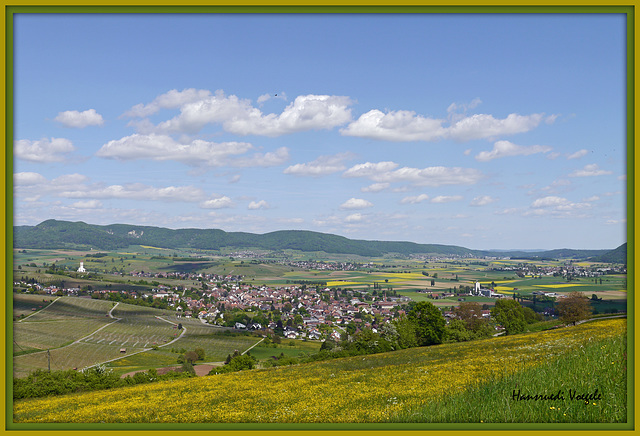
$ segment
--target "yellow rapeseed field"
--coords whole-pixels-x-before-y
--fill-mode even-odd
[[[515,372],[546,362],[587,341],[617,336],[625,332],[626,320],[609,320],[579,325],[575,327],[470,342],[401,350],[395,352],[353,357],[284,367],[237,372],[193,379],[178,380],[61,397],[16,401],[13,408],[14,422],[113,423],[271,423],[377,423],[389,421],[396,414],[407,409],[414,409],[431,401],[460,392],[494,376]]]
[[[337,280],[339,281],[328,281],[327,284],[328,287],[339,286],[348,286],[359,285],[364,284],[360,282],[350,281],[343,281]]]
[[[563,288],[570,287],[585,286],[581,284],[549,284],[547,285],[534,285],[534,287],[549,288]]]

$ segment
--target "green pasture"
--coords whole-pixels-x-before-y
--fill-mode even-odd
[[[250,354],[260,361],[269,359],[273,356],[278,357],[282,354],[288,357],[294,357],[294,358],[317,353],[320,349],[322,342],[318,341],[286,340],[283,340],[281,344],[277,344],[273,343],[266,345],[261,344],[251,349]]]

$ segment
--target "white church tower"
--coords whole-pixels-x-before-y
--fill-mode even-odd
[[[77,271],[78,272],[82,272],[82,273],[86,272],[86,271],[83,265],[83,262],[80,262],[80,266]]]

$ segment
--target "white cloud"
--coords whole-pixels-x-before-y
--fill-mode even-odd
[[[274,95],[275,94],[264,94],[260,96],[257,100],[257,103],[262,104],[271,99],[281,99],[286,101],[287,99],[285,92],[281,92]]]
[[[275,152],[260,153],[256,153],[250,157],[243,157],[230,160],[228,164],[231,166],[240,167],[269,167],[282,165],[284,163],[289,159],[289,152],[287,147],[279,147]]]
[[[14,173],[13,180],[14,178],[14,185],[18,186],[22,186],[39,185],[47,183],[47,179],[39,173],[29,172],[22,172],[18,173]]]
[[[479,181],[483,176],[479,170],[469,168],[449,167],[431,167],[420,169],[407,167],[397,168],[398,164],[391,162],[372,163],[369,162],[356,165],[346,171],[343,175],[345,177],[366,177],[375,182],[382,183],[406,182],[416,186],[433,186],[467,184],[473,184]]]
[[[152,102],[146,105],[142,104],[138,104],[125,113],[124,116],[129,117],[147,117],[157,112],[162,109],[176,109],[184,105],[202,100],[211,96],[211,92],[207,90],[197,90],[192,88],[181,91],[173,90],[159,96]]]
[[[264,200],[259,200],[261,201],[251,201],[248,206],[248,209],[253,210],[263,209],[267,209],[270,207],[268,203]]]
[[[567,156],[567,159],[577,159],[582,157],[588,154],[588,150],[585,149],[581,149],[581,150]]]
[[[340,154],[329,156],[320,156],[314,161],[302,164],[297,164],[290,166],[284,170],[284,173],[299,176],[308,176],[317,177],[345,170],[346,168],[343,161],[351,157],[351,153],[340,153]]]
[[[531,206],[535,208],[542,207],[556,207],[564,205],[569,204],[569,202],[566,198],[554,196],[546,196],[548,197],[541,198],[534,201]]]
[[[362,199],[351,198],[344,203],[339,207],[342,209],[362,209],[370,207],[374,206],[373,205],[372,203],[366,200]]]
[[[544,118],[544,114],[521,115],[511,114],[503,119],[497,119],[487,114],[479,114],[468,116],[451,113],[459,107],[453,103],[448,109],[451,125],[445,126],[446,120],[426,117],[407,110],[392,111],[385,113],[376,109],[367,112],[341,130],[342,135],[369,138],[373,139],[399,142],[404,141],[434,141],[442,139],[451,139],[462,142],[527,132],[537,127]],[[475,100],[467,108],[475,107],[480,100]],[[554,122],[550,116],[547,121]]]
[[[207,200],[201,203],[200,207],[207,209],[213,209],[230,208],[234,206],[232,200],[226,196],[221,197]]]
[[[89,126],[102,126],[104,123],[103,117],[93,109],[90,109],[82,112],[76,111],[69,111],[61,112],[53,119],[56,121],[62,123],[65,127],[78,128],[83,128]]]
[[[309,130],[330,129],[351,121],[351,111],[349,107],[352,103],[348,97],[323,95],[309,95],[299,96],[279,114],[263,114],[261,110],[253,106],[250,100],[241,99],[234,95],[227,96],[220,89],[213,95],[208,91],[187,90],[182,92],[174,91],[173,95],[164,94],[166,102],[159,102],[160,97],[148,105],[137,105],[125,115],[134,116],[147,116],[157,111],[161,107],[180,108],[180,115],[154,126],[147,120],[132,124],[147,133],[170,133],[175,132],[196,133],[208,124],[220,124],[225,131],[241,135],[251,135],[274,136]],[[267,100],[264,95],[259,98],[259,104]]]
[[[431,201],[431,203],[446,203],[458,201],[460,201],[464,198],[461,196],[435,196]]]
[[[362,193],[363,192],[380,192],[386,189],[390,186],[390,183],[375,183],[365,187],[361,188]]]
[[[181,144],[168,135],[148,134],[150,135],[134,134],[117,140],[112,140],[102,146],[95,155],[99,157],[123,160],[147,159],[159,161],[175,161],[194,166],[218,167],[227,166],[249,167],[254,166],[272,166],[281,164],[288,159],[288,151],[286,147],[282,147],[274,152],[258,153],[249,157],[237,157],[255,148],[251,144],[244,142],[227,142],[217,143],[200,140],[194,140],[186,144]]]
[[[483,206],[494,202],[497,201],[496,199],[486,195],[484,196],[479,196],[474,198],[470,204],[472,206]]]
[[[75,150],[75,148],[70,140],[63,138],[52,138],[50,139],[45,138],[36,141],[24,140],[18,140],[14,141],[14,146],[13,151],[16,158],[33,162],[44,163],[59,162],[64,160],[64,155]]]
[[[430,197],[426,194],[421,194],[417,196],[408,196],[403,198],[400,202],[400,203],[405,204],[409,203],[410,204],[415,204],[428,200]]]
[[[411,111],[395,111],[384,113],[378,110],[372,110],[360,116],[358,120],[350,124],[346,128],[341,129],[341,133],[346,136],[352,136],[391,141],[434,141],[443,137],[446,131],[442,125],[444,120],[426,118],[418,115]]]
[[[600,169],[597,164],[588,164],[583,169],[572,172],[569,176],[572,177],[589,177],[593,176],[608,175],[613,172]]]
[[[589,202],[575,203],[563,197],[552,196],[548,196],[535,200],[531,205],[532,211],[524,214],[542,215],[550,213],[560,213],[565,215],[563,216],[568,216],[569,213],[585,209],[589,209],[593,206]]]
[[[383,173],[387,173],[392,170],[400,166],[396,163],[388,161],[384,162],[375,163],[367,162],[363,164],[359,164],[352,167],[346,171],[343,175],[346,177],[368,177],[373,178],[377,175]]]
[[[476,114],[458,121],[447,129],[447,136],[454,140],[462,142],[479,139],[484,139],[527,132],[533,129],[539,125],[543,118],[543,114],[535,114],[523,116],[516,114],[510,114],[504,119],[496,119],[492,115],[484,114]]]
[[[118,199],[160,201],[194,202],[201,198],[205,195],[202,190],[189,186],[171,186],[159,188],[139,183],[131,183],[133,184],[101,186],[100,185],[86,186],[76,186],[75,188],[59,192],[58,196],[67,198]]]
[[[193,202],[201,201],[207,196],[201,189],[190,186],[176,186],[156,187],[138,183],[118,185],[107,185],[100,183],[89,183],[89,177],[79,174],[66,174],[50,180],[39,174],[26,172],[14,174],[14,179],[16,194],[20,198],[37,194],[60,198],[96,200],[101,199],[120,199],[146,201]]]
[[[476,156],[476,160],[484,162],[489,161],[493,159],[514,156],[525,156],[540,153],[546,153],[552,150],[552,148],[548,146],[535,145],[531,146],[522,146],[514,144],[508,141],[496,141],[493,148],[490,152],[485,151],[481,152]]]
[[[362,221],[364,217],[363,215],[359,213],[355,213],[355,214],[348,215],[345,219],[345,222],[349,223],[360,222]]]

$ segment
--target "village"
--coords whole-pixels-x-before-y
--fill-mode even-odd
[[[75,296],[145,304],[174,312],[177,319],[197,319],[206,324],[245,330],[277,329],[282,336],[293,339],[316,339],[339,336],[348,326],[374,329],[402,315],[412,299],[398,294],[391,289],[374,286],[373,290],[355,290],[348,287],[329,287],[322,283],[289,283],[285,286],[250,285],[242,274],[221,274],[190,272],[171,272],[131,271],[129,276],[138,280],[131,283],[148,285],[148,290],[115,290],[106,285],[101,289],[93,287],[75,288],[42,285],[32,280],[26,282],[16,281],[15,287],[21,287],[27,291],[60,296]],[[565,280],[588,277],[601,283],[603,275],[615,273],[626,273],[626,268],[609,265],[583,267],[569,261],[561,265],[539,265],[532,263],[498,266],[494,263],[487,270],[508,272],[519,277],[534,277],[548,276],[561,277]],[[493,299],[510,298],[507,294],[495,292],[495,282],[484,287],[478,281],[446,289],[430,289],[427,281],[425,287],[415,291],[429,299],[452,301],[452,306],[440,305],[446,319],[453,316],[452,307],[473,296]],[[356,269],[371,268],[372,264],[366,263],[311,261],[299,261],[295,266],[307,269],[352,271]],[[157,281],[163,279],[189,280],[198,286],[170,285]],[[563,298],[562,294],[541,290],[533,292],[534,297]],[[481,315],[489,319],[491,303],[485,301]],[[82,261],[77,273],[87,273]]]

